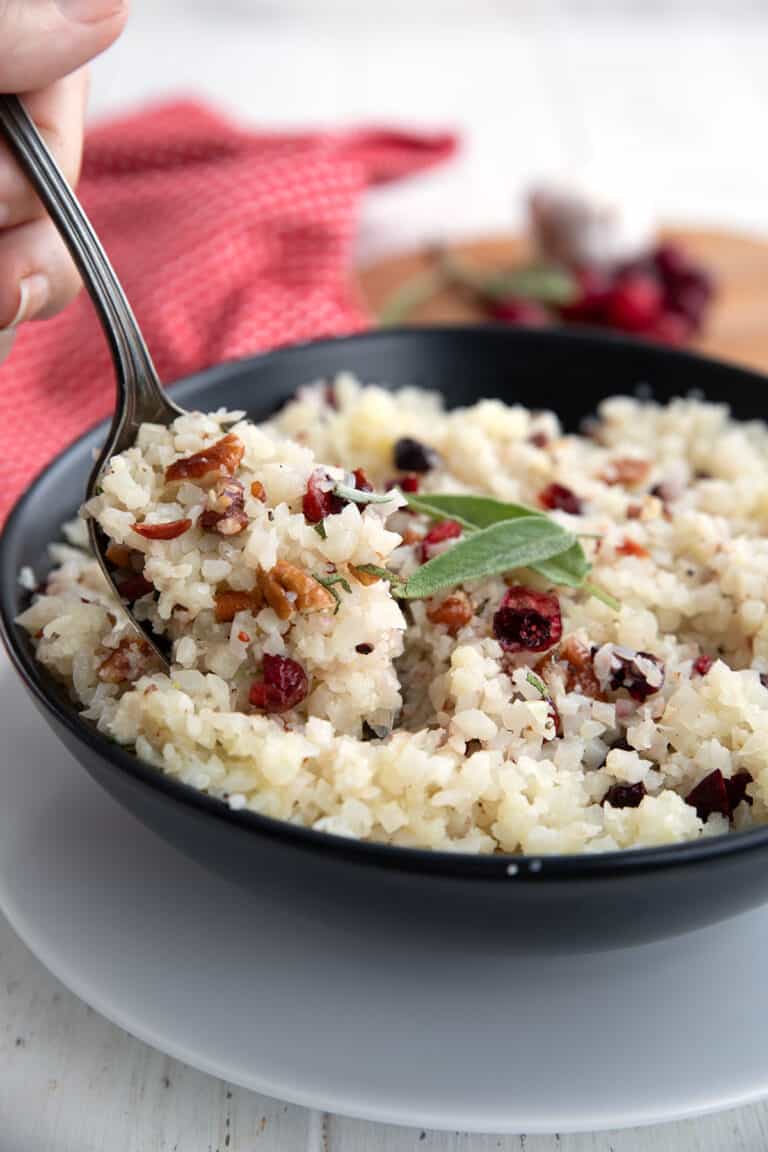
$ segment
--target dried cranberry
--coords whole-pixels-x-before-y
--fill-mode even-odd
[[[437,554],[437,546],[448,540],[458,538],[462,533],[462,527],[458,522],[451,520],[444,520],[433,526],[421,541],[421,554],[422,562],[427,561]]]
[[[394,460],[397,470],[405,472],[426,473],[436,467],[439,459],[434,449],[412,438],[406,437],[397,440],[394,446]]]
[[[288,657],[265,654],[262,662],[263,679],[253,682],[250,691],[250,702],[255,708],[268,713],[283,713],[295,707],[305,698],[308,692],[308,681],[306,673],[299,663]]]
[[[671,280],[687,272],[690,266],[689,258],[680,246],[673,243],[667,242],[657,246],[652,254],[653,263],[659,275],[664,281]]]
[[[582,499],[566,486],[555,483],[551,483],[539,493],[539,501],[542,507],[553,510],[558,510],[575,515],[580,515],[583,508]]]
[[[711,291],[707,283],[700,279],[697,275],[691,274],[687,279],[668,289],[665,301],[666,306],[672,314],[677,313],[686,320],[691,330],[698,331],[703,323],[704,317],[711,298]]]
[[[643,703],[649,696],[659,692],[664,682],[664,664],[652,654],[640,651],[632,655],[624,655],[615,649],[612,657],[610,676],[610,687],[614,690],[624,688],[633,699]],[[654,665],[660,672],[659,683],[653,684],[648,679],[648,670],[643,668],[638,660],[647,661]]]
[[[645,784],[641,781],[634,784],[614,784],[603,797],[602,804],[609,804],[615,808],[637,808],[646,794]]]
[[[752,781],[752,776],[747,770],[741,770],[725,782],[731,813],[733,813],[740,803],[744,801],[751,807],[753,803],[752,797],[746,794],[746,788]]]
[[[176,538],[188,531],[192,525],[191,519],[185,518],[174,521],[151,524],[147,523],[135,523],[131,526],[135,532],[145,538],[152,540],[168,541]]]
[[[543,432],[535,432],[528,439],[528,443],[539,449],[543,449],[547,447],[550,441],[548,435]]]
[[[548,702],[549,706],[548,711],[548,715],[552,720],[554,728],[555,737],[559,738],[563,736],[563,731],[562,720],[559,711],[551,699]]]
[[[307,488],[303,497],[302,506],[305,518],[310,523],[317,523],[326,516],[341,512],[345,503],[343,499],[333,493],[332,487],[334,482],[323,469],[315,469],[310,476],[307,484]]]
[[[720,769],[715,769],[700,781],[686,797],[686,802],[696,809],[698,816],[705,821],[712,813],[719,813],[727,817],[731,815],[731,806],[725,780]]]
[[[353,473],[355,482],[354,486],[357,490],[365,492],[371,492],[374,490],[373,486],[369,481],[364,470],[361,468],[357,468]]]
[[[122,599],[132,602],[154,590],[154,585],[141,574],[136,574],[121,581],[116,584],[117,591]]]
[[[404,493],[417,494],[420,487],[420,477],[414,473],[409,473],[402,477],[399,482],[399,486]]]
[[[539,303],[528,299],[511,297],[500,300],[492,301],[487,307],[489,314],[496,319],[510,325],[520,325],[539,328],[549,326],[552,322],[552,317],[546,308]]]
[[[560,308],[560,313],[565,322],[598,324],[604,321],[606,308],[611,296],[611,283],[607,275],[600,269],[592,267],[583,267],[575,271],[578,288],[578,293],[575,299]]]
[[[613,327],[632,332],[641,332],[651,328],[656,321],[662,309],[662,296],[659,286],[654,277],[639,272],[626,275],[618,280],[613,287],[607,306],[606,313],[607,320]]]
[[[689,320],[683,315],[670,311],[662,314],[646,334],[649,338],[663,344],[674,346],[681,346],[688,342],[693,334],[693,327]]]
[[[700,676],[704,676],[708,673],[714,662],[714,658],[708,655],[701,655],[693,661],[692,669],[692,673]]]
[[[365,655],[371,654],[374,650],[374,646],[368,642],[364,642],[357,645],[355,650],[360,654]]]
[[[556,596],[537,592],[522,586],[514,586],[509,588],[493,618],[494,634],[505,651],[543,651],[557,643],[562,635],[562,624],[559,602]]]

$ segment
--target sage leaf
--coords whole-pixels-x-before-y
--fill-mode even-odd
[[[618,612],[621,608],[620,602],[602,587],[586,581],[583,585],[584,591],[604,603],[614,611]]]
[[[417,496],[407,495],[408,507],[437,519],[453,519],[469,530],[485,528],[499,522],[524,517],[536,516],[544,518],[542,511],[519,504],[507,503],[492,498],[469,494],[430,494]]]
[[[335,585],[339,583],[346,593],[351,594],[352,590],[350,584],[342,574],[332,574],[327,576],[323,576],[317,573],[313,573],[313,578],[330,592],[336,602],[334,611],[334,615],[338,614],[341,604],[341,599]]]
[[[362,505],[371,504],[381,504],[390,502],[398,495],[394,490],[384,494],[364,491],[350,487],[342,483],[337,483],[332,490],[335,495],[348,501]]]
[[[426,494],[416,497],[408,496],[409,507],[438,519],[450,518],[460,523],[470,532],[486,528],[494,524],[534,517],[555,524],[544,512],[520,504],[503,502],[496,499],[468,494]],[[555,584],[580,587],[591,569],[580,543],[562,528],[556,525],[563,534],[563,550],[547,559],[525,565]]]
[[[536,563],[535,570],[540,574],[555,584],[577,587],[582,586],[586,577],[591,569],[581,546],[577,540],[570,548],[555,556]]]
[[[543,680],[534,673],[529,671],[526,677],[527,682],[539,692],[542,698],[549,699],[549,693],[546,685]]]
[[[372,564],[365,564],[361,565],[356,565],[357,570],[379,578],[389,582],[393,587],[393,592],[397,594],[396,588],[405,584],[405,580],[397,574],[386,568]]]
[[[513,569],[529,567],[569,549],[575,542],[574,538],[554,522],[545,517],[530,516],[516,520],[500,522],[472,533],[447,550],[421,566],[401,588],[393,587],[394,594],[409,599],[428,597],[439,591],[467,582],[503,573]]]

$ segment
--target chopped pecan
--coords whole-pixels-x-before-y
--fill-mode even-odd
[[[214,491],[210,507],[203,511],[200,518],[200,524],[203,529],[214,531],[226,536],[232,536],[240,533],[248,525],[248,518],[244,510],[244,488],[239,480],[219,480]]]
[[[568,636],[560,648],[560,655],[567,663],[566,679],[565,683],[567,692],[574,692],[595,699],[601,700],[605,699],[600,683],[594,671],[592,654],[589,648],[573,636]]]
[[[459,592],[448,596],[438,603],[430,602],[427,608],[427,616],[432,623],[445,625],[450,635],[454,636],[472,619],[473,611],[468,598],[465,593]]]
[[[378,582],[382,578],[373,573],[367,572],[355,566],[349,565],[349,572],[358,583],[364,586],[369,586]]]
[[[126,545],[111,542],[108,547],[105,554],[108,561],[116,567],[121,568],[126,568],[130,567],[131,559],[134,554],[133,550]]]
[[[243,611],[257,612],[263,603],[260,590],[256,588],[251,591],[221,590],[217,591],[214,597],[215,605],[215,619],[219,622],[231,622],[237,613]]]
[[[259,589],[267,603],[281,620],[289,619],[293,611],[293,606],[286,594],[285,590],[273,575],[272,571],[268,572],[262,569],[258,574]]]
[[[133,530],[146,539],[167,541],[177,538],[189,530],[193,522],[188,517],[180,520],[168,522],[151,524],[145,523],[136,523],[132,525]]]
[[[611,461],[607,464],[600,476],[604,483],[611,485],[620,485],[631,488],[639,487],[646,481],[651,468],[650,462],[646,460],[632,457],[622,457]]]
[[[252,482],[250,490],[252,497],[262,502],[266,502],[266,492],[264,486],[261,481],[257,480]]]
[[[285,591],[294,593],[296,597],[295,604],[301,613],[311,613],[334,609],[336,605],[336,601],[331,592],[316,579],[305,571],[283,560],[279,560],[272,570],[270,574]]]
[[[138,637],[124,637],[116,649],[109,654],[98,667],[97,674],[99,679],[103,682],[115,684],[136,681],[144,671],[145,658],[149,651],[149,646],[146,641]]]
[[[165,473],[166,481],[172,483],[188,481],[205,486],[223,478],[230,477],[234,474],[244,455],[244,444],[234,433],[229,433],[219,440],[188,457],[179,459],[167,467]]]

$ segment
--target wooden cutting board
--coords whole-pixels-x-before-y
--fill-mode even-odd
[[[680,243],[711,270],[718,282],[718,294],[710,313],[706,330],[693,346],[706,353],[768,372],[768,242],[745,234],[725,232],[668,229],[662,235]],[[430,268],[427,248],[364,267],[359,273],[359,285],[369,307],[375,316],[401,285]],[[491,269],[519,262],[529,255],[524,239],[498,236],[462,244],[450,245],[451,251],[478,265]],[[485,320],[481,311],[457,289],[448,289],[414,311],[408,324],[446,324]]]

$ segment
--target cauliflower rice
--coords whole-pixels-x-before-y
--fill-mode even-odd
[[[144,424],[134,447],[113,459],[98,494],[83,509],[107,533],[122,595],[173,653],[170,676],[157,672],[87,550],[84,519],[66,528],[69,543],[52,545],[54,569],[19,621],[33,637],[38,660],[67,686],[86,719],[160,770],[230,805],[335,834],[401,845],[470,852],[579,853],[688,841],[768,821],[768,427],[734,421],[725,406],[681,398],[665,406],[620,396],[605,402],[585,435],[563,435],[556,416],[490,400],[446,413],[437,394],[414,390],[386,391],[341,375],[332,386],[307,386],[270,422],[254,426],[237,413],[182,414],[170,428]],[[373,564],[407,577],[427,558],[454,546],[459,533],[405,508],[408,492],[480,493],[541,508],[579,537],[593,568],[589,579],[619,601],[618,611],[582,588],[556,587],[527,570],[479,580],[426,600],[399,601],[388,581],[360,569]],[[387,501],[360,503],[333,494],[334,482],[365,492],[367,480]]]

